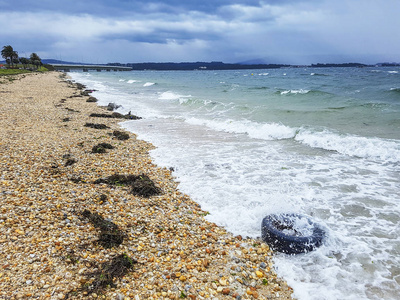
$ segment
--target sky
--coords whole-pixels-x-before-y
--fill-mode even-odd
[[[172,62],[221,61],[228,63],[253,62],[296,64],[359,62],[363,63],[400,62],[400,0],[198,0],[56,0],[0,0],[0,47],[10,45],[18,52],[20,57],[27,57],[35,51],[42,59],[50,58],[73,62],[104,63]]]

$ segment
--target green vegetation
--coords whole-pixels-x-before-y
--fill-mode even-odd
[[[0,76],[13,75],[21,74],[25,73],[29,73],[32,71],[27,70],[15,69],[0,69]]]
[[[29,58],[21,57],[18,56],[18,52],[14,50],[11,45],[3,46],[3,48],[1,51],[1,55],[6,61],[6,66],[0,64],[0,76],[9,75],[15,75],[19,74],[28,73],[34,71],[44,72],[53,69],[53,67],[49,65],[43,65],[40,57],[36,53],[32,53]]]

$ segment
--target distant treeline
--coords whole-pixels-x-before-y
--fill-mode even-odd
[[[315,68],[318,67],[367,67],[371,65],[369,65],[358,63],[343,63],[339,64],[327,63],[316,63],[318,64],[313,64],[310,66]]]
[[[114,63],[110,63],[107,65],[118,66],[123,66],[130,67],[134,70],[226,70],[249,69],[269,69],[286,67],[290,67],[290,65],[278,64],[256,64],[252,65],[238,64],[232,64],[220,62],[191,62],[173,63],[130,63],[124,64]]]
[[[309,67],[317,68],[328,67],[367,67],[372,65],[368,65],[359,63],[342,63],[338,64],[332,63],[320,63],[309,65],[298,65],[276,64],[243,64],[235,63],[235,64],[219,62],[187,62],[175,63],[170,62],[166,63],[129,63],[125,64],[117,63],[110,63],[106,65],[115,66],[123,66],[130,67],[134,70],[226,70],[249,69],[270,69],[285,68],[292,67],[290,68]]]
[[[400,66],[400,63],[384,63],[380,64],[381,66],[386,67]]]

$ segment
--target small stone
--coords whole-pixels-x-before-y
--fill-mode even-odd
[[[124,300],[125,298],[126,297],[122,294],[117,294],[116,300]]]
[[[265,269],[266,269],[267,266],[265,262],[261,262],[260,264],[260,268]]]
[[[229,288],[225,288],[222,290],[222,294],[227,295],[231,294],[230,293],[230,289]]]
[[[28,285],[32,283],[32,280],[27,280],[26,283]]]

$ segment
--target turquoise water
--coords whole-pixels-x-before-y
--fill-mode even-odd
[[[310,215],[325,228],[328,234],[322,247],[311,253],[291,257],[281,254],[275,256],[276,270],[294,289],[294,296],[300,299],[397,299],[400,292],[400,240],[399,235],[400,213],[400,68],[377,68],[324,68],[223,71],[144,71],[131,72],[70,73],[71,78],[97,90],[94,95],[102,106],[111,102],[121,105],[120,112],[126,113],[130,111],[144,119],[126,122],[120,125],[138,134],[140,138],[151,142],[158,148],[150,153],[159,165],[174,168],[180,189],[189,195],[211,214],[207,218],[236,234],[259,238],[261,219],[269,213],[292,212]]]

